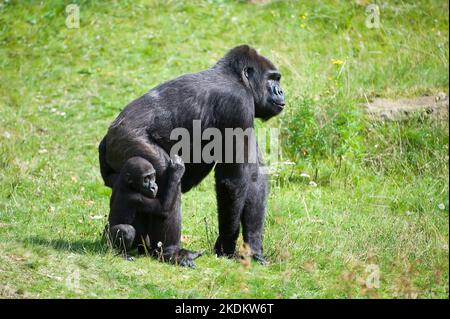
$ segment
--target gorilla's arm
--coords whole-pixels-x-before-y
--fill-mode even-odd
[[[133,193],[129,196],[128,200],[136,209],[139,212],[162,218],[167,218],[168,214],[168,210],[164,210],[159,199],[155,198],[150,198],[146,197],[139,193]]]
[[[181,157],[177,155],[170,158],[168,167],[167,172],[167,179],[166,184],[165,191],[162,195],[162,209],[165,211],[169,211],[173,210],[175,204],[180,197],[181,187],[181,180],[185,172],[185,165]]]

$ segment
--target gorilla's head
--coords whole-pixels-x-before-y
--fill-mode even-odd
[[[133,190],[140,193],[145,196],[149,198],[155,198],[158,190],[158,187],[156,183],[156,172],[152,164],[143,158],[139,157],[132,157],[125,163],[122,169],[122,180]]]
[[[226,56],[221,61],[226,63],[230,66],[234,73],[238,75],[243,83],[251,92],[253,96],[255,108],[255,116],[264,120],[268,119],[279,114],[283,109],[285,105],[285,100],[284,93],[280,85],[281,74],[270,60],[261,55],[254,49],[246,45],[242,45],[235,48],[228,52]]]

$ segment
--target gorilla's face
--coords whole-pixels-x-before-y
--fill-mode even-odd
[[[149,198],[155,198],[157,194],[158,189],[158,185],[156,183],[156,172],[152,164],[146,160],[142,158],[138,157],[131,157],[125,164],[123,169],[126,173],[127,182],[133,190],[134,190]]]
[[[141,190],[140,192],[145,196],[151,198],[155,198],[158,190],[158,187],[155,181],[156,179],[156,173],[154,169],[145,173],[141,176]]]
[[[267,120],[274,116],[278,115],[283,109],[285,105],[285,99],[283,91],[280,84],[281,74],[276,70],[269,70],[259,75],[255,75],[252,85],[255,103],[255,116],[264,120]]]

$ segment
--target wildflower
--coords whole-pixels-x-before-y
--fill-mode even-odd
[[[303,24],[300,24],[300,28],[304,29],[305,28],[305,24],[301,23]]]
[[[331,63],[334,65],[341,65],[345,62],[343,60],[335,59],[331,59]]]
[[[160,248],[162,247],[162,242],[159,241],[157,244],[157,247]]]
[[[309,177],[311,176],[306,173],[302,173],[301,172],[300,177],[309,178],[311,178]]]
[[[438,207],[440,210],[444,210],[445,208],[445,204],[441,203],[438,205]]]
[[[312,181],[310,181],[309,185],[312,187],[317,187],[318,186],[316,182]]]

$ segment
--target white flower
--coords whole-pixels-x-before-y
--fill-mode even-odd
[[[301,172],[300,177],[308,178],[309,180],[310,177],[311,176],[306,173],[302,173]]]
[[[160,248],[161,248],[163,244],[161,244],[163,243],[159,241],[157,244],[157,247]]]
[[[444,210],[445,208],[445,204],[441,203],[438,205],[438,207],[440,210]]]
[[[313,187],[317,187],[318,186],[316,182],[312,181],[310,181],[309,185]]]

